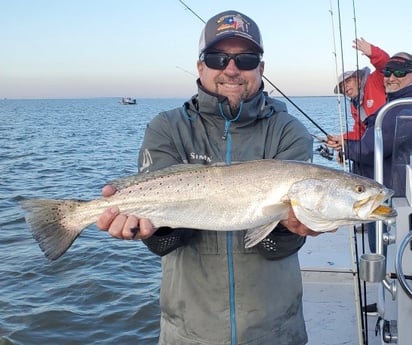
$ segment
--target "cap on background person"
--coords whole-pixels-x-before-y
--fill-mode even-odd
[[[263,53],[263,46],[262,37],[259,29],[256,23],[249,17],[237,11],[232,10],[228,10],[214,16],[208,20],[201,34],[199,42],[199,56],[205,51],[220,41],[224,39],[237,37],[238,38],[244,39],[252,43],[256,48],[258,52]]]
[[[339,93],[344,94],[343,88],[342,87],[343,82],[352,77],[355,75],[356,75],[357,70],[353,71],[347,71],[341,74],[338,78],[338,85],[336,85],[334,89],[334,93],[337,94]]]
[[[409,54],[405,53],[398,53],[390,58],[386,64],[385,69],[397,70],[406,71],[412,71],[412,59],[409,59],[405,57],[398,55],[404,54],[404,56],[409,56]]]

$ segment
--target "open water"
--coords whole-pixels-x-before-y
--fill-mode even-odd
[[[121,176],[135,173],[137,169],[136,158],[147,122],[160,111],[182,106],[184,99],[139,99],[137,105],[120,105],[117,98],[99,98],[93,99],[35,100],[0,100],[0,345],[36,345],[40,344],[69,345],[97,344],[102,345],[123,344],[153,345],[157,343],[159,320],[158,300],[160,279],[160,259],[151,253],[140,242],[115,240],[92,226],[85,230],[63,257],[53,262],[47,260],[32,237],[25,222],[18,201],[20,197],[93,199],[100,196],[101,187],[107,182]],[[339,133],[337,99],[332,97],[291,98],[302,110],[330,134]],[[290,112],[305,123],[312,134],[324,135],[287,101]],[[337,167],[336,163],[315,154],[315,163]],[[314,151],[321,144],[315,142]]]

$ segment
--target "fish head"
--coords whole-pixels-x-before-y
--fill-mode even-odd
[[[366,178],[353,174],[340,174],[335,178],[311,178],[298,181],[291,186],[288,192],[288,197],[295,214],[298,219],[309,228],[316,231],[326,231],[331,230],[343,225],[349,225],[359,223],[365,223],[380,220],[387,220],[396,217],[396,211],[392,208],[382,204],[393,195],[393,191],[371,179]]]

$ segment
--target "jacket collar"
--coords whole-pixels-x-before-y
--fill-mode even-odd
[[[401,98],[412,97],[412,84],[411,84],[395,92],[392,92],[387,94],[387,98],[388,102],[393,100]]]

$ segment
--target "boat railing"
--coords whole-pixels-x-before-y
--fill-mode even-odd
[[[410,340],[412,336],[411,320],[412,316],[409,312],[411,308],[412,290],[403,271],[403,264],[411,272],[412,266],[410,249],[406,255],[406,248],[411,248],[410,244],[412,240],[411,217],[412,210],[410,174],[412,163],[412,155],[408,129],[411,117],[400,114],[397,118],[393,151],[393,157],[402,158],[402,164],[393,160],[394,170],[405,169],[406,181],[402,181],[406,186],[404,195],[398,197],[394,196],[391,201],[393,207],[397,209],[398,214],[394,228],[389,223],[386,232],[382,221],[376,222],[376,253],[370,253],[374,258],[370,263],[380,258],[384,259],[384,275],[381,275],[381,283],[378,287],[378,320],[377,324],[382,343],[396,343],[402,345],[410,344]],[[383,184],[384,178],[383,164],[384,160],[384,142],[382,125],[385,115],[393,108],[404,105],[412,105],[412,98],[403,98],[386,103],[377,114],[375,125],[374,152],[375,180]],[[403,180],[403,175],[396,171],[398,180]],[[402,145],[403,151],[398,156],[396,151]],[[385,299],[385,290],[389,293],[392,298]],[[396,274],[392,275],[391,268],[395,268]],[[385,249],[383,245],[390,245]],[[398,131],[401,138],[397,137]],[[409,109],[404,112],[409,113]]]
[[[412,105],[412,98],[402,98],[404,99],[399,99],[389,102],[382,107],[378,113],[376,118],[375,127],[374,150],[374,162],[375,170],[374,177],[376,181],[383,184],[383,135],[382,126],[383,120],[388,111],[398,106],[403,105]],[[377,254],[383,255],[384,251],[383,234],[383,222],[378,220],[376,228],[376,246]]]

